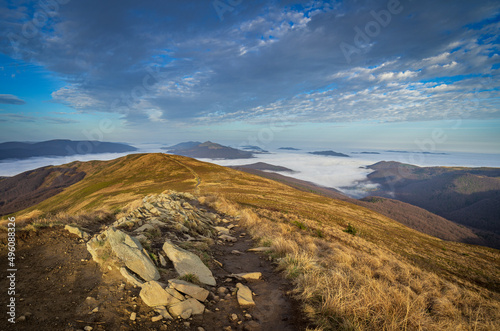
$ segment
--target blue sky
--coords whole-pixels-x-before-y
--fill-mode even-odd
[[[151,142],[169,144],[187,140],[210,140],[233,145],[253,144],[268,148],[286,145],[332,148],[346,146],[351,148],[456,151],[500,153],[499,53],[500,5],[499,1],[412,1],[408,0],[360,1],[154,1],[0,0],[0,141],[33,141],[60,138],[79,139],[98,139],[135,143]]]

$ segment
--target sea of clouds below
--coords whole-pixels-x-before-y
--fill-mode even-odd
[[[289,168],[295,171],[294,173],[286,172],[282,174],[326,187],[336,188],[348,195],[358,198],[369,195],[370,191],[376,187],[373,183],[366,181],[368,175],[372,170],[365,167],[380,161],[395,161],[423,166],[454,166],[477,167],[500,167],[500,155],[490,154],[452,153],[443,154],[401,153],[376,151],[381,154],[359,154],[360,150],[344,150],[336,149],[335,151],[350,155],[350,158],[313,155],[306,153],[310,150],[290,151],[276,150],[269,154],[256,154],[256,158],[250,159],[222,160],[204,159],[200,160],[225,166],[250,164],[257,162],[264,162]],[[75,161],[111,160],[131,153],[104,153],[102,154],[78,155],[63,157],[40,157],[23,160],[7,160],[0,163],[0,176],[13,176],[22,172],[49,165],[60,165]],[[145,153],[162,152],[159,146],[142,145],[136,153]]]

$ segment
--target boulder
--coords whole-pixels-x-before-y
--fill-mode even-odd
[[[169,259],[172,261],[177,272],[181,276],[188,274],[192,274],[196,276],[201,283],[213,286],[217,285],[215,279],[213,276],[211,271],[206,267],[198,256],[179,247],[167,240],[163,245],[163,249]]]
[[[122,275],[130,284],[141,287],[143,284],[143,282],[141,281],[127,270],[125,267],[121,267],[120,270],[120,272]]]
[[[235,286],[238,288],[237,295],[237,299],[240,306],[240,307],[245,308],[255,306],[255,301],[254,303],[253,298],[251,290],[246,286],[240,283],[239,283]]]
[[[190,298],[184,301],[176,303],[169,307],[169,311],[174,318],[181,317],[185,319],[189,318],[192,315],[196,315],[203,314],[204,310],[205,310],[205,306],[195,299],[194,298]],[[186,314],[190,311],[188,310],[192,310],[190,314]]]
[[[148,255],[144,253],[144,249],[138,240],[128,235],[121,231],[114,228],[110,228],[106,232],[108,240],[112,250],[116,255],[129,269],[137,274],[146,281],[157,280],[160,278],[160,274]]]
[[[81,238],[85,240],[88,240],[90,237],[90,235],[86,232],[82,230],[76,226],[70,225],[65,225],[65,230],[66,230],[71,233],[76,235]]]
[[[188,295],[200,301],[200,302],[204,302],[208,296],[209,295],[209,291],[201,287],[191,283],[181,280],[176,279],[172,279],[168,281],[171,287],[175,288],[178,291]]]
[[[151,307],[162,306],[167,306],[179,303],[181,301],[164,290],[158,282],[154,281],[149,281],[143,285],[139,295],[146,304]]]

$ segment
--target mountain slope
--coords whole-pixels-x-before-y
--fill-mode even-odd
[[[380,188],[373,194],[388,197],[392,197],[428,210],[454,222],[474,228],[494,232],[500,235],[500,168],[462,168],[440,167],[419,167],[393,162],[380,162],[369,167],[375,171],[368,176],[369,180],[380,185]]]
[[[239,166],[235,166],[234,169],[240,170],[266,178],[272,179],[302,191],[316,193],[324,196],[349,202],[364,207],[381,214],[415,230],[445,240],[487,246],[495,248],[500,248],[500,243],[497,237],[488,239],[482,237],[486,235],[479,236],[470,229],[464,226],[457,224],[424,209],[401,201],[387,198],[369,196],[360,200],[351,198],[337,190],[330,188],[321,187],[315,184],[276,173],[260,171],[254,167]]]
[[[137,148],[125,144],[96,141],[82,141],[60,140],[51,140],[42,142],[34,143],[12,142],[0,143],[0,160],[7,159],[23,159],[33,157],[58,156],[69,156],[77,154],[115,153],[123,153],[137,150]]]
[[[500,289],[500,280],[487,277],[488,281],[484,281],[484,271],[498,264],[497,251],[453,242],[446,242],[411,229],[391,219],[363,207],[347,202],[297,190],[289,186],[254,175],[176,155],[152,154],[134,154],[111,161],[73,162],[71,166],[88,174],[84,179],[66,189],[61,193],[23,211],[23,214],[36,210],[40,213],[51,213],[63,211],[72,213],[100,208],[112,210],[150,193],[159,193],[167,189],[205,194],[217,194],[241,206],[272,212],[278,212],[284,215],[292,214],[314,222],[318,231],[325,225],[342,229],[351,223],[361,231],[363,239],[380,245],[422,266],[443,274],[450,278],[468,278],[474,283],[479,283],[489,288]],[[471,256],[478,259],[471,268]],[[408,238],[414,238],[409,243]]]
[[[289,186],[258,176],[176,155],[152,154],[135,154],[112,161],[76,162],[68,165],[88,174],[84,179],[67,188],[63,192],[17,214],[19,226],[24,222],[23,215],[46,214],[62,211],[71,213],[100,208],[112,211],[148,194],[162,192],[167,189],[191,192],[200,197],[200,203],[211,201],[219,211],[239,219],[252,235],[261,239],[263,243],[270,242],[288,277],[295,280],[298,292],[312,318],[320,325],[334,329],[346,325],[358,325],[359,329],[394,329],[423,327],[427,329],[456,329],[460,324],[472,329],[475,321],[480,325],[479,329],[491,329],[498,325],[500,306],[500,251],[489,248],[445,241],[420,233],[369,209],[347,202],[297,190]],[[347,233],[353,229],[357,230],[357,236]]]
[[[45,200],[59,193],[65,188],[74,184],[81,180],[85,177],[85,172],[76,170],[75,167],[45,167],[31,171],[28,171],[15,176],[6,178],[0,181],[0,216],[12,213],[29,207]]]

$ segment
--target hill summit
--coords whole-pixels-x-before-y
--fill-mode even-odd
[[[245,159],[254,157],[252,152],[248,151],[241,150],[211,142],[207,141],[203,143],[195,142],[188,142],[182,143],[169,147],[162,148],[168,152],[174,154],[197,158],[224,159]]]

